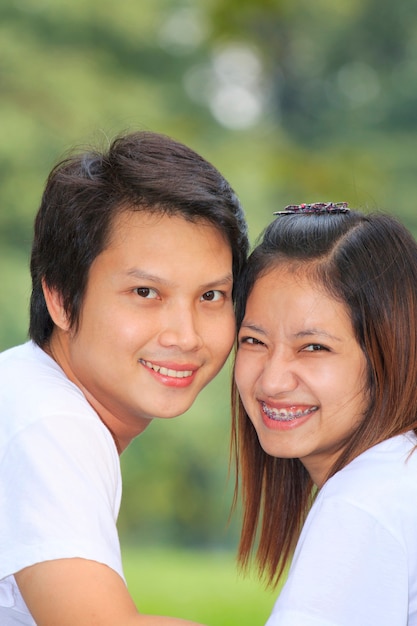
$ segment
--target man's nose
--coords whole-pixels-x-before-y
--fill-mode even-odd
[[[159,336],[160,343],[165,347],[177,347],[184,351],[191,351],[199,349],[203,344],[199,328],[199,321],[197,313],[192,307],[184,305],[170,308],[165,317],[163,328]]]

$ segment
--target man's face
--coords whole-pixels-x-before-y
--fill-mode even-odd
[[[147,426],[152,417],[171,418],[183,413],[191,406],[199,392],[221,369],[231,349],[234,339],[235,327],[232,300],[232,255],[230,247],[218,230],[206,222],[193,223],[179,217],[129,211],[119,215],[115,222],[109,246],[96,258],[91,267],[77,332],[56,327],[49,350],[72,381],[81,388],[90,403],[113,434],[121,450]]]

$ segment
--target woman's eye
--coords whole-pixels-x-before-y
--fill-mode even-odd
[[[157,291],[151,288],[143,287],[141,288],[136,288],[135,291],[138,295],[142,297],[142,298],[153,299],[158,297]]]
[[[328,348],[320,344],[309,344],[303,348],[303,350],[308,352],[323,351],[329,351]]]
[[[239,344],[244,344],[255,345],[264,345],[263,342],[253,337],[249,336],[244,336],[239,339]]]
[[[223,296],[224,294],[222,291],[218,290],[212,290],[205,292],[202,296],[201,300],[211,302],[220,300]]]

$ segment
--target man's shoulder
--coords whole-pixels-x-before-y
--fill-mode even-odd
[[[31,341],[28,341],[24,343],[7,349],[0,353],[0,369],[6,376],[8,372],[12,372],[14,376],[16,370],[20,371],[28,369],[32,369],[36,371],[43,367],[51,367],[54,362],[47,354],[44,350]]]
[[[49,424],[49,427],[63,428],[63,418],[71,418],[75,428],[78,422],[75,418],[81,420],[84,428],[86,420],[97,428],[103,427],[96,413],[86,399],[80,388],[70,381],[58,364],[44,351],[33,343],[29,342],[5,351],[0,356],[0,404],[1,432],[0,441],[5,442],[20,432],[38,423]]]

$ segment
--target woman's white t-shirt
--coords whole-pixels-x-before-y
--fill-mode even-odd
[[[17,624],[34,625],[33,621],[15,583],[13,574],[28,566],[48,560],[79,557],[106,564],[123,577],[119,542],[116,524],[121,498],[121,479],[119,458],[113,438],[78,387],[71,383],[54,360],[32,342],[0,353],[0,625],[7,626]]]
[[[413,453],[417,440],[413,432],[384,441],[368,450],[327,481],[321,490],[309,514],[298,542],[288,577],[266,626],[417,626],[417,451]]]

